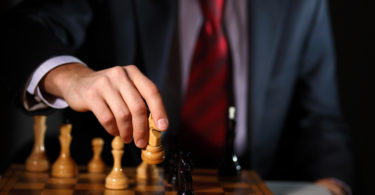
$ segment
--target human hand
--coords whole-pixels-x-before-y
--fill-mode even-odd
[[[325,188],[330,191],[333,195],[344,195],[348,194],[346,192],[341,185],[338,184],[335,180],[328,178],[324,178],[316,181],[315,184],[316,184]]]
[[[130,143],[133,137],[137,147],[142,148],[146,146],[148,138],[147,118],[147,111],[146,102],[152,114],[155,123],[160,130],[166,130],[168,126],[168,120],[161,96],[155,84],[144,75],[140,71],[136,66],[132,65],[122,67],[118,66],[99,71],[95,71],[79,63],[73,63],[60,66],[49,72],[42,81],[42,90],[47,93],[64,99],[72,109],[79,112],[92,111],[106,131],[114,136],[119,135],[125,143]]]

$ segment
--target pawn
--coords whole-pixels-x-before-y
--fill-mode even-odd
[[[29,171],[35,171],[39,172],[46,171],[50,168],[50,164],[46,155],[45,150],[44,141],[46,129],[46,116],[34,116],[34,127],[33,125],[34,133],[34,145],[31,153],[29,157],[27,158],[25,168]]]
[[[149,139],[148,144],[142,151],[141,157],[143,161],[144,161],[148,164],[152,164],[155,165],[160,163],[164,161],[164,151],[161,145],[161,131],[157,129],[152,118],[151,113],[148,120],[149,130]]]
[[[74,177],[78,174],[78,168],[76,164],[70,155],[70,145],[72,138],[70,132],[71,134],[72,125],[70,124],[65,124],[60,127],[60,134],[59,138],[61,149],[60,155],[52,167],[52,176],[57,177],[69,178]]]
[[[93,173],[102,173],[106,171],[106,166],[101,157],[101,153],[103,148],[104,142],[105,141],[101,138],[94,138],[92,141],[93,153],[93,157],[89,163],[88,164],[88,172]]]
[[[155,180],[159,178],[159,172],[157,166],[152,164],[149,164],[144,161],[142,161],[142,163],[138,166],[137,170],[137,174],[136,175],[137,179],[142,180]]]
[[[112,144],[112,155],[113,153],[114,163],[113,168],[109,175],[106,178],[105,183],[105,187],[109,189],[124,189],[128,187],[128,179],[126,175],[124,173],[121,164],[121,159],[124,152],[124,150],[123,152],[124,144],[119,136],[117,136],[113,139]]]

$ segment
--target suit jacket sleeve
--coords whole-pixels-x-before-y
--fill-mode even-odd
[[[329,177],[334,177],[350,183],[353,168],[352,155],[350,146],[349,131],[340,113],[340,109],[338,103],[338,95],[335,77],[336,73],[335,66],[335,57],[326,1],[318,1],[316,8],[315,16],[311,24],[311,29],[310,33],[307,37],[305,50],[302,57],[299,82],[297,90],[297,103],[302,109],[299,127],[300,125],[302,139],[298,145],[302,147],[298,150],[306,165],[304,174],[310,176],[314,179]]]
[[[2,73],[1,79],[13,98],[19,97],[25,86],[28,78],[37,67],[45,61],[52,57],[62,55],[72,55],[77,48],[82,44],[85,38],[85,32],[91,21],[96,1],[80,0],[68,0],[64,1],[58,0],[36,0],[34,1],[26,1],[7,14],[1,21],[4,30],[0,31],[1,42],[0,46],[2,51],[0,55],[1,59]],[[21,102],[17,99],[18,104]]]

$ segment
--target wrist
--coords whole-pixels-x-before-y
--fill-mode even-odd
[[[65,94],[71,87],[74,82],[81,77],[81,75],[92,72],[94,71],[83,64],[79,63],[70,63],[55,68],[53,69],[49,72],[47,74],[41,81],[40,87],[42,92],[57,97],[64,98]]]

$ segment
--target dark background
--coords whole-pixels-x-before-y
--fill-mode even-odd
[[[375,24],[375,8],[373,0],[329,0],[333,31],[336,45],[339,89],[341,105],[345,118],[350,126],[356,163],[356,174],[354,190],[355,194],[375,194],[375,188],[372,187],[375,175],[375,128],[374,124],[375,116],[375,107],[374,105],[375,97],[373,92],[375,88],[375,59],[375,44],[374,40],[375,32],[374,28]],[[11,161],[23,162],[25,157],[29,152],[33,143],[32,134],[32,118],[23,113],[13,105],[9,104],[9,100],[6,95],[0,95],[0,122],[1,126],[0,135],[0,173],[2,173]],[[61,113],[56,112],[47,118],[47,131],[46,148],[57,144],[58,124],[62,124]],[[0,0],[0,14],[4,13],[11,7],[20,2],[22,0]],[[50,158],[54,159],[57,157],[52,155]],[[29,147],[19,147],[25,145]]]

